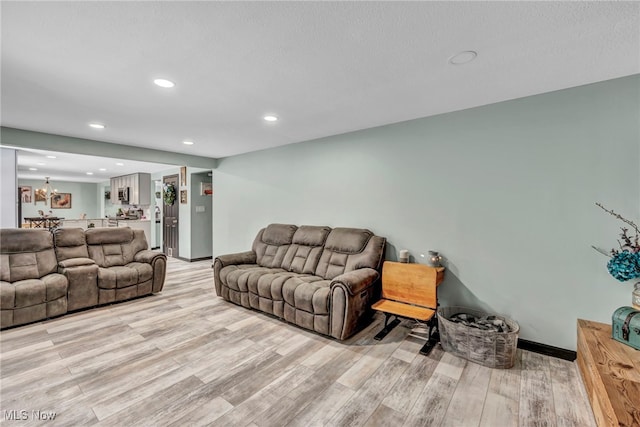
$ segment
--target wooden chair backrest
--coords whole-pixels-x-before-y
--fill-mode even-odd
[[[431,267],[421,264],[402,263],[386,261],[383,265],[382,276],[382,298],[405,303],[417,305],[434,309],[437,308],[437,300],[436,289],[437,285],[442,279],[442,274],[444,269]]]

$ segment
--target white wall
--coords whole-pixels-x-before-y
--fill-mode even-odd
[[[2,201],[0,211],[0,228],[14,228],[18,226],[17,211],[18,196],[17,191],[16,156],[16,150],[2,147],[0,149],[0,200]]]
[[[341,226],[365,227],[388,239],[387,259],[396,259],[396,251],[407,248],[414,257],[431,249],[439,250],[446,259],[448,270],[438,293],[444,305],[467,304],[511,316],[521,324],[521,338],[575,350],[577,317],[608,323],[615,308],[630,304],[631,284],[619,284],[605,269],[607,258],[592,249],[591,244],[608,249],[615,246],[620,223],[594,205],[598,200],[640,224],[640,75],[630,77],[298,144],[221,159],[214,171],[215,194],[214,213],[214,255],[248,250],[258,230],[271,222]]]

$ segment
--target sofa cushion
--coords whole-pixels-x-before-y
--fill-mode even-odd
[[[279,246],[281,245],[290,244],[295,233],[297,229],[296,225],[286,224],[269,224],[264,230],[262,237],[262,242],[271,245]]]
[[[19,308],[32,306],[55,300],[66,296],[67,292],[68,282],[64,275],[53,273],[40,279],[30,279],[17,281],[10,284],[3,283],[1,290],[2,292],[2,309],[8,309]]]
[[[257,290],[257,283],[260,277],[265,274],[285,272],[285,270],[278,268],[269,268],[254,264],[243,265],[232,265],[221,268],[220,275],[221,279],[230,289],[241,292],[248,292],[250,287]]]
[[[8,282],[30,279],[37,279],[56,271],[57,267],[52,234],[47,230],[19,229],[0,229],[0,276],[0,280]]]
[[[2,253],[11,253],[36,252],[53,248],[53,238],[51,234],[48,230],[20,229],[0,229],[0,240],[2,243]]]
[[[281,268],[285,256],[289,247],[292,242],[293,236],[297,229],[296,225],[284,224],[270,224],[259,232],[255,239],[252,247],[256,255],[257,264],[263,267],[274,268]]]
[[[59,263],[68,259],[75,258],[88,258],[89,256],[86,244],[85,233],[82,228],[59,228],[53,231],[54,240],[57,259]]]
[[[374,234],[370,231],[365,229],[343,228],[334,228],[327,238],[325,248],[334,252],[348,254],[358,253],[363,251],[368,241]]]
[[[153,269],[150,264],[137,262],[133,262],[126,265],[126,267],[133,269],[137,271],[137,283],[145,282],[152,279],[153,275]]]
[[[123,288],[138,284],[138,271],[134,268],[130,268],[126,266],[113,266],[106,268],[99,268],[98,273],[98,287],[104,289]]]
[[[284,299],[287,304],[300,310],[315,314],[327,314],[329,311],[329,303],[330,281],[317,276],[300,276],[289,279],[285,283],[282,291]]]
[[[145,236],[143,230],[133,230],[127,227],[103,229],[105,228],[90,229],[86,230],[86,239],[88,246],[89,257],[94,260],[101,267],[123,266],[134,261],[134,256],[139,252],[148,248]]]
[[[295,233],[292,239],[292,243],[289,247],[281,265],[286,270],[298,273],[310,274],[314,273],[320,258],[322,251],[322,246],[326,240],[331,230],[329,227],[319,226],[301,226]]]
[[[15,306],[15,286],[8,282],[4,281],[0,281],[0,309],[13,309]]]
[[[328,237],[316,269],[315,274],[326,279],[332,279],[341,274],[361,268],[368,268],[379,269],[384,251],[385,239],[378,236],[374,236],[372,232],[366,229],[346,228],[336,228],[331,231]]]
[[[118,244],[131,242],[133,239],[133,230],[128,227],[119,227],[115,228],[97,228],[87,229],[85,232],[87,245],[100,245],[117,243]]]

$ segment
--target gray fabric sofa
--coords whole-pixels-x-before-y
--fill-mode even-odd
[[[24,324],[64,314],[72,311],[125,300],[162,291],[166,273],[166,255],[148,250],[143,230],[133,230],[127,227],[101,229],[60,228],[53,231],[34,229],[0,229],[0,298],[1,328]]]
[[[217,295],[233,303],[270,314],[307,329],[342,340],[354,334],[369,317],[371,304],[379,291],[378,281],[386,240],[365,229],[347,228],[331,228],[323,226],[298,226],[287,224],[272,224],[258,232],[250,251],[219,256],[214,261],[214,282]]]

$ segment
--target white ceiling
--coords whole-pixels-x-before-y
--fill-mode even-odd
[[[640,73],[640,2],[189,2],[183,1],[117,2],[1,2],[2,35],[2,125],[11,127],[217,158],[416,118],[423,117]],[[477,60],[464,65],[450,65],[447,58],[465,49],[477,51]],[[168,90],[153,85],[152,78],[163,77],[176,81],[176,87]],[[91,121],[104,122],[107,128],[97,131],[86,126]],[[269,112],[281,118],[272,125],[261,120]],[[196,143],[188,148],[180,141],[190,139]]]
[[[165,171],[176,166],[172,165],[161,164],[121,159],[91,156],[42,150],[15,147],[18,151],[17,174],[20,179],[32,179],[44,181],[44,177],[51,177],[51,182],[58,181],[83,182],[96,183],[106,181],[112,177],[141,172],[152,173]],[[47,157],[54,155],[54,159]],[[89,176],[87,172],[93,173]],[[38,170],[29,170],[33,168]]]

